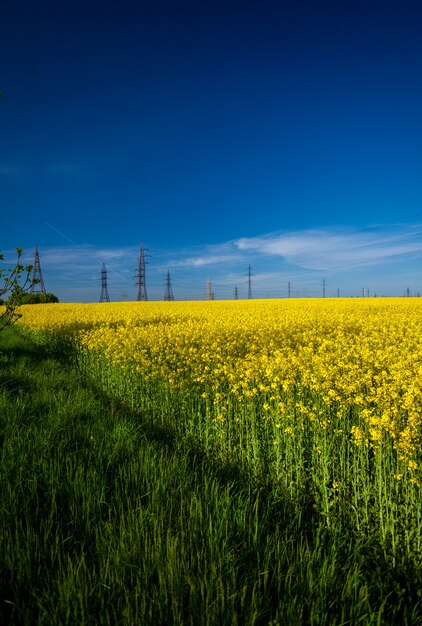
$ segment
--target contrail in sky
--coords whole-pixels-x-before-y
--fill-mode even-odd
[[[45,225],[57,233],[62,237],[75,246],[78,246],[78,244],[72,240],[62,233],[57,229],[50,224],[46,222],[45,221]]]
[[[78,244],[74,241],[65,235],[49,223],[45,222],[45,225],[54,231],[70,243],[76,247],[78,247]],[[124,282],[127,282],[127,279],[123,276],[117,272],[111,267],[110,268],[111,272],[118,277]],[[105,260],[103,259],[97,255],[94,257],[103,262]]]

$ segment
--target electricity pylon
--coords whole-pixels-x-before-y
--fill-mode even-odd
[[[110,301],[107,284],[107,272],[106,267],[104,262],[102,266],[101,277],[101,293],[99,302],[110,302]]]
[[[45,287],[42,275],[40,262],[40,258],[37,244],[36,246],[34,256],[33,275],[30,288],[30,293],[46,293]]]
[[[248,267],[248,299],[252,299],[252,272],[250,264]]]
[[[141,243],[140,248],[140,252],[138,260],[137,277],[137,283],[138,287],[137,300],[140,301],[147,301],[148,299],[146,284],[146,274],[145,267],[146,263],[145,258],[145,251],[143,246]]]
[[[174,296],[171,282],[170,273],[171,272],[167,271],[166,284],[164,297],[164,301],[172,301],[174,300]]]

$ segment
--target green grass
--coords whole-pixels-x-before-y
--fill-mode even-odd
[[[357,535],[345,526],[328,528],[315,512],[311,499],[297,503],[286,493],[202,453],[192,441],[178,437],[171,431],[157,426],[148,411],[136,412],[115,398],[107,397],[63,355],[47,353],[13,328],[0,333],[0,531],[0,624],[103,624],[272,625],[422,624],[422,574],[413,561],[401,560],[392,567],[370,534]]]
[[[277,404],[272,416],[262,411],[265,399],[271,402],[270,391],[241,401],[224,387],[224,376],[220,381],[219,391],[208,390],[206,401],[202,399],[201,390],[187,378],[186,385],[179,388],[169,385],[160,377],[144,377],[134,361],[116,364],[96,349],[83,350],[75,343],[75,355],[79,368],[107,393],[141,412],[143,421],[170,430],[178,441],[189,441],[212,461],[229,467],[234,466],[252,482],[270,484],[288,500],[298,516],[315,517],[333,533],[362,538],[370,536],[372,545],[382,551],[386,563],[392,566],[420,567],[422,559],[422,505],[420,476],[407,469],[390,436],[385,436],[382,445],[357,445],[351,434],[353,426],[360,423],[360,408],[325,403],[319,394],[311,392],[299,383],[284,393],[282,414]],[[38,334],[36,339],[51,346],[51,340],[56,341],[55,335]],[[217,396],[225,394],[226,412],[221,417]],[[61,329],[57,334],[58,340],[62,339]]]

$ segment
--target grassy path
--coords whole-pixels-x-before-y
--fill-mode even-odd
[[[393,572],[372,549],[370,538],[360,543],[352,537],[322,531],[306,511],[297,511],[288,501],[261,486],[246,482],[233,471],[212,464],[188,445],[155,428],[149,421],[102,394],[65,359],[43,352],[12,328],[0,334],[0,624],[88,625],[97,624],[279,625],[422,624],[421,573],[400,568]]]

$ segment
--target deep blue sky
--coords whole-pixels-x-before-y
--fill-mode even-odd
[[[2,0],[0,12],[0,154],[1,249],[10,260],[17,244],[30,256],[38,243],[46,286],[64,300],[98,300],[101,263],[105,261],[109,271],[109,289],[113,299],[137,295],[133,279],[140,242],[151,251],[148,275],[150,298],[162,298],[166,270],[170,268],[176,298],[203,297],[207,278],[214,280],[216,297],[231,297],[236,283],[241,296],[246,296],[246,267],[253,265],[255,295],[283,296],[290,280],[296,295],[320,295],[322,279],[327,279],[328,294],[358,295],[365,286],[371,293],[402,294],[408,286],[413,294],[422,290],[421,238],[422,204],[422,3],[418,1],[355,0],[278,2],[226,0],[180,2],[174,1]]]

